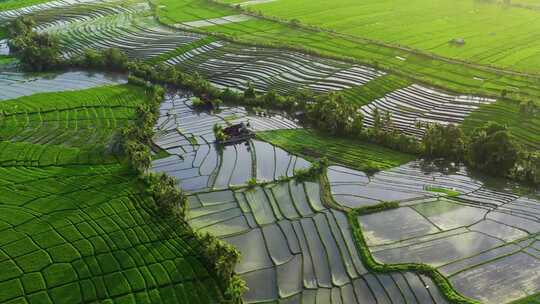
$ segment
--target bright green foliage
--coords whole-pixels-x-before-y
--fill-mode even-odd
[[[512,304],[540,304],[540,294],[536,294],[526,298],[510,303]]]
[[[363,128],[363,116],[358,111],[358,106],[354,104],[345,102],[343,96],[339,93],[332,92],[322,98],[318,98],[316,103],[308,107],[308,116],[311,121],[318,129],[323,130],[331,134],[342,135],[349,134],[360,134]]]
[[[28,6],[42,3],[50,1],[51,0],[6,0],[0,2],[0,11],[10,10]]]
[[[371,144],[364,143],[352,140],[342,139],[319,134],[301,129],[296,130],[283,130],[263,132],[257,134],[260,139],[267,141],[284,149],[292,153],[314,158],[326,157],[330,162],[344,165],[353,168],[361,170],[374,171],[383,170],[398,166],[414,159],[414,156],[406,154]]]
[[[170,196],[158,191],[150,195],[132,170],[113,157],[103,153],[103,149],[90,149],[91,145],[107,145],[118,130],[135,119],[136,109],[147,100],[145,90],[131,85],[124,85],[61,93],[40,94],[0,103],[1,123],[0,134],[11,141],[0,141],[0,249],[0,302],[57,303],[108,302],[125,303],[213,303],[220,300],[222,292],[213,275],[207,270],[200,243],[188,227],[174,214],[161,212],[154,198],[161,200]]]
[[[461,192],[455,190],[439,187],[432,187],[430,186],[425,188],[425,190],[436,193],[440,193],[445,194],[449,196],[458,196],[462,194]]]
[[[204,19],[218,18],[224,16],[236,14],[235,10],[224,8],[219,5],[214,5],[211,1],[201,0],[157,0],[158,6],[157,11],[161,21],[167,23],[176,23],[194,21]]]

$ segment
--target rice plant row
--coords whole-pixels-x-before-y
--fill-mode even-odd
[[[57,144],[66,146],[83,147],[108,146],[111,142],[113,135],[134,117],[135,109],[144,102],[145,94],[142,88],[126,85],[119,86],[108,86],[79,91],[68,91],[57,93],[43,93],[0,102],[0,139],[10,141],[21,141],[39,144]]]
[[[385,170],[405,163],[413,160],[413,156],[401,153],[375,145],[363,143],[354,143],[303,129],[296,129],[292,130],[277,130],[257,133],[259,138],[297,155],[304,155],[313,159],[323,157],[327,157],[330,162],[340,164],[360,170],[372,171]]]

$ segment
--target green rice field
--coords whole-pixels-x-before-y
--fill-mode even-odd
[[[540,25],[539,11],[504,4],[503,1],[450,1],[446,0],[382,1],[366,1],[342,0],[334,1],[330,9],[326,1],[286,0],[277,0],[269,2],[247,6],[249,10],[260,11],[266,15],[289,20],[298,20],[302,23],[319,27],[348,35],[376,40],[395,45],[400,45],[436,54],[441,56],[465,60],[469,62],[491,65],[523,71],[538,72],[540,68],[539,53],[540,46],[534,29]],[[464,39],[464,45],[457,45],[450,43],[451,39]]]

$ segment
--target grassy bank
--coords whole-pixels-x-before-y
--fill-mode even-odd
[[[343,165],[352,168],[370,172],[388,169],[408,162],[414,159],[414,156],[402,153],[375,145],[319,134],[312,131],[301,129],[295,130],[282,130],[263,132],[257,134],[258,138],[280,147],[292,153],[304,156],[310,158],[317,158],[326,157],[331,163]]]

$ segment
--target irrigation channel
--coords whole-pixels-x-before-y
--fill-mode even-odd
[[[153,170],[166,173],[177,178],[182,189],[189,191],[189,223],[198,230],[216,235],[237,247],[244,257],[236,269],[247,282],[250,289],[245,298],[248,303],[277,301],[289,303],[446,303],[429,277],[408,272],[382,274],[370,273],[360,260],[344,210],[372,205],[385,201],[399,201],[400,208],[364,216],[358,218],[371,252],[379,262],[392,264],[412,262],[432,265],[449,278],[459,292],[486,303],[503,303],[540,291],[540,202],[534,195],[520,196],[512,193],[511,185],[493,184],[469,175],[461,166],[448,171],[416,161],[370,176],[358,171],[338,166],[329,167],[327,175],[329,189],[324,189],[319,182],[283,181],[283,177],[291,177],[295,169],[309,167],[309,162],[270,144],[256,140],[217,149],[212,129],[213,124],[249,123],[253,131],[299,128],[297,124],[283,117],[250,113],[241,107],[227,107],[215,114],[197,111],[192,108],[189,93],[170,93],[161,107],[161,116],[156,129],[155,143],[169,155],[154,161]],[[252,177],[267,184],[250,189],[244,187]],[[325,201],[324,191],[330,191],[339,208],[331,208],[332,202]],[[440,189],[452,190],[452,195],[443,194]]]

